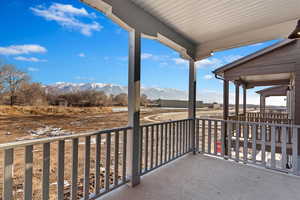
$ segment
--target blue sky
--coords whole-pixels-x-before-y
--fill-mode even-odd
[[[128,33],[101,13],[76,0],[66,1],[59,0],[55,1],[29,0],[14,0],[10,1],[1,1],[0,10],[1,16],[0,21],[1,25],[0,38],[0,59],[5,63],[15,64],[19,68],[26,71],[32,76],[32,80],[46,84],[52,84],[56,82],[72,82],[76,83],[87,82],[94,82],[127,85],[127,75]],[[142,86],[147,87],[175,88],[187,91],[188,81],[188,64],[179,57],[178,53],[156,41],[142,38]],[[197,75],[198,83],[197,88],[200,94],[207,101],[220,100],[222,95],[222,83],[213,77],[211,71],[220,66],[272,44],[277,41],[268,41],[266,42],[215,53],[210,57],[197,63],[198,68]],[[258,89],[249,91],[249,103],[258,103],[258,96],[253,93]],[[283,104],[282,100],[278,100],[276,104]],[[231,85],[230,91],[234,91]]]

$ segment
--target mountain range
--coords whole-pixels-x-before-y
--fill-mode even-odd
[[[48,91],[54,91],[60,93],[65,93],[72,92],[89,90],[102,91],[106,93],[108,95],[116,95],[122,93],[127,93],[127,86],[123,86],[114,84],[94,83],[72,83],[62,82],[58,82],[56,83],[51,85],[47,85],[46,87]],[[185,91],[171,88],[146,87],[142,87],[141,90],[141,94],[145,94],[149,99],[169,99],[186,100],[189,94]]]

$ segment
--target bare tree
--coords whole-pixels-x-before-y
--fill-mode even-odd
[[[120,106],[124,106],[128,104],[128,97],[126,93],[121,93],[117,95],[115,95],[113,100],[115,104]]]
[[[30,79],[28,75],[24,72],[17,69],[16,68],[14,65],[5,64],[0,67],[0,83],[2,83],[2,86],[4,91],[9,93],[10,100],[10,104],[11,106],[14,105],[17,91],[21,85],[21,84],[26,82]]]
[[[23,105],[32,105],[30,106],[37,105],[47,105],[47,97],[45,89],[40,83],[29,83],[25,82],[21,84],[19,89],[17,92],[18,100],[18,104],[19,102]]]

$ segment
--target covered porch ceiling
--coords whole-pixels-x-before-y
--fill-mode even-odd
[[[289,86],[287,85],[283,85],[279,86],[275,86],[267,88],[257,91],[255,92],[266,97],[275,96],[286,96],[287,94],[287,90],[288,92]]]
[[[245,84],[247,88],[251,88],[259,86],[268,86],[283,85],[287,85],[289,84],[292,77],[292,73],[281,73],[277,74],[273,74],[257,75],[248,75],[240,76],[242,77],[238,80],[241,84]]]
[[[212,52],[273,39],[287,37],[294,29],[300,16],[299,8],[300,4],[300,0],[246,0],[240,1],[220,0],[191,0],[187,1],[169,0],[80,0],[101,11],[117,23],[128,30],[135,30],[140,31],[143,35],[157,40],[171,47],[180,53],[182,57],[198,60],[211,55]]]

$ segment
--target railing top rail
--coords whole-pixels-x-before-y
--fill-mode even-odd
[[[300,128],[300,125],[290,124],[280,124],[274,123],[258,122],[253,122],[245,121],[229,120],[218,119],[208,118],[198,118],[196,119],[203,120],[219,121],[234,123],[246,124],[253,125],[258,125],[275,126],[287,127],[296,128]]]
[[[173,120],[172,120],[160,122],[151,123],[139,125],[142,127],[153,126],[162,124],[173,123],[185,121],[190,120],[194,120],[191,118],[185,118],[187,119]]]
[[[128,127],[122,127],[110,129],[105,129],[97,131],[86,132],[77,134],[68,135],[51,137],[41,138],[27,140],[12,142],[0,144],[0,150],[22,147],[30,145],[45,144],[43,143],[55,142],[63,140],[68,140],[81,137],[91,136],[95,135],[104,134],[112,132],[127,130],[131,129],[133,127],[126,126]]]

